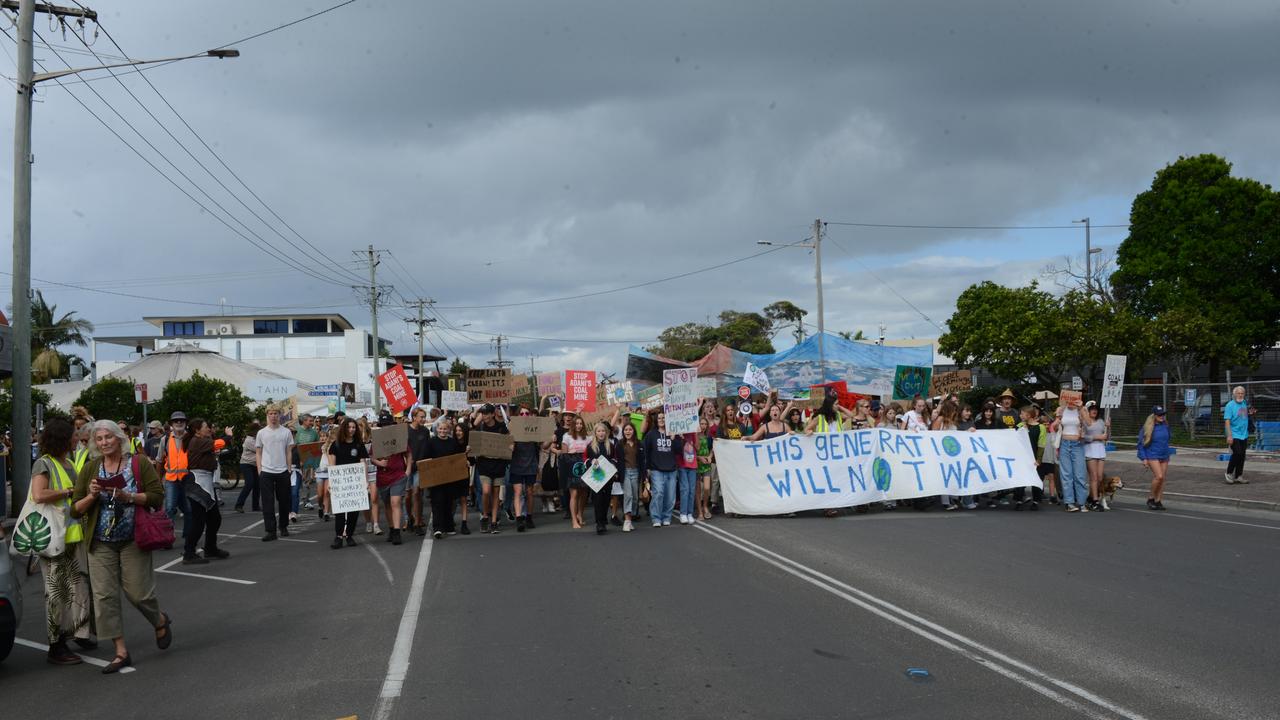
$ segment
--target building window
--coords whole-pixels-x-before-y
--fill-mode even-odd
[[[288,321],[283,319],[271,319],[269,320],[254,320],[254,334],[288,334]]]
[[[325,333],[329,332],[327,319],[296,319],[292,321],[293,329],[293,333]]]
[[[163,333],[165,337],[186,336],[203,336],[205,323],[201,321],[178,322],[166,321],[163,324]]]

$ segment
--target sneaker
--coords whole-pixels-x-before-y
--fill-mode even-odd
[[[1224,480],[1226,485],[1235,484],[1236,480],[1229,472],[1224,473]]]
[[[298,514],[293,512],[291,512],[289,516],[290,523],[296,523],[298,520]]]
[[[401,530],[397,529],[393,529],[389,531],[389,536],[390,542],[394,545],[402,545]]]
[[[340,549],[343,545],[343,541],[342,537],[338,536],[334,540],[330,545],[331,549]]]
[[[421,536],[425,536],[427,531],[425,525],[420,525],[415,526],[414,530],[415,534]]]
[[[1086,513],[1090,512],[1089,506],[1085,505],[1079,507],[1079,511],[1083,513]]]
[[[378,535],[382,535],[383,531],[378,523],[373,523],[372,531],[373,529],[373,534]]]
[[[1049,497],[1049,501],[1051,505],[1056,505],[1060,504],[1060,499],[1055,495]]]
[[[231,556],[229,552],[221,549],[206,549],[204,552],[204,557],[212,559],[227,559]]]
[[[669,526],[671,525],[671,521],[670,519],[666,519],[661,522],[662,527],[663,526]]]
[[[443,531],[437,530],[432,533],[433,539],[440,539],[444,536]]]
[[[520,516],[516,521],[516,528],[517,532],[524,532],[526,528],[524,516]]]
[[[508,522],[515,522],[515,516],[511,510],[504,510]]]
[[[245,511],[243,507],[243,506],[238,505],[234,507],[234,512],[243,514]]]
[[[1146,503],[1148,510],[1156,510],[1157,506],[1156,501],[1152,498],[1148,498]]]
[[[596,535],[603,535],[607,533],[607,525],[599,525],[596,529]]]
[[[658,520],[654,520],[652,524],[653,528],[659,528],[663,526],[662,522]]]
[[[1081,508],[1079,506],[1072,504],[1068,504],[1066,507],[1066,512],[1080,512]]]
[[[628,519],[624,521],[622,529],[623,532],[633,532],[633,525],[632,520]]]
[[[1161,501],[1156,501],[1154,509],[1158,511],[1165,511],[1166,509]]]
[[[610,519],[611,524],[619,527],[623,525],[623,521],[617,516],[613,515]]]
[[[481,533],[489,533],[489,520],[486,516],[481,516],[480,523]]]
[[[1249,480],[1247,480],[1243,475],[1235,479],[1236,484],[1249,484]]]
[[[209,560],[205,558],[194,555],[189,556],[184,556],[182,562],[183,566],[184,565],[208,564]]]
[[[531,514],[525,516],[525,524],[528,530],[529,529],[531,530],[536,528],[534,521],[533,515]]]
[[[357,545],[357,542],[353,536],[347,536],[345,539],[345,543],[347,547],[353,547]]]
[[[453,536],[458,534],[457,530],[448,530],[445,532],[446,536]]]
[[[290,533],[287,527],[282,527],[279,531],[280,536],[285,537],[289,537]]]
[[[971,504],[963,505],[964,509],[969,510],[974,510],[978,508],[978,507],[977,503],[969,503]]]
[[[373,531],[373,525],[371,522],[367,522],[365,528],[366,535],[367,534],[371,534]]]
[[[944,507],[944,511],[954,511],[959,509],[958,505],[954,503],[950,503]]]
[[[274,532],[268,532],[260,539],[264,542],[274,541],[277,540],[278,535]]]
[[[1032,511],[1039,511],[1039,502],[1034,501],[1034,500],[1029,502],[1029,509]]]
[[[1027,501],[1023,500],[1024,501],[1019,501],[1012,507],[1016,511],[1022,511]],[[946,509],[951,509],[950,507]]]
[[[490,524],[489,533],[493,535],[500,534],[500,524],[496,521]]]
[[[471,532],[466,521],[462,521],[459,532],[463,535],[470,535]]]
[[[687,525],[688,523],[687,515],[683,514],[679,514],[679,523],[682,525]]]

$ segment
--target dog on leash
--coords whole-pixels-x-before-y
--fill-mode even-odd
[[[1104,477],[1099,488],[1099,500],[1104,510],[1110,510],[1109,501],[1114,500],[1115,493],[1125,486],[1119,476],[1111,476],[1109,477]]]

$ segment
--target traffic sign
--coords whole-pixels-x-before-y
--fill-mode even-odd
[[[148,402],[148,387],[146,383],[140,383],[134,385],[135,401],[140,404],[144,404]]]

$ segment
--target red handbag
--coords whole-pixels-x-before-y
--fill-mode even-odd
[[[175,534],[173,522],[161,508],[153,509],[145,506],[135,508],[134,521],[134,541],[138,548],[145,552],[172,548],[175,540]],[[140,461],[139,455],[133,455],[131,459],[132,469],[135,480],[141,488]]]

